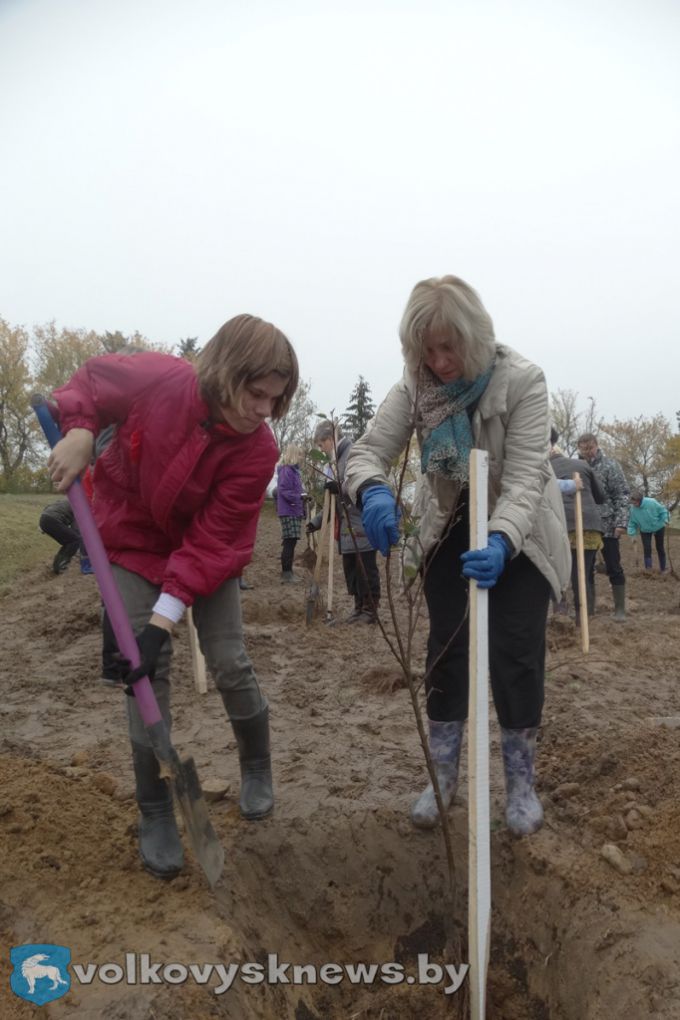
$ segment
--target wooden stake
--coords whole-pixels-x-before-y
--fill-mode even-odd
[[[470,693],[468,739],[469,805],[469,898],[468,943],[469,947],[471,1020],[484,1020],[486,1013],[486,990],[490,943],[491,899],[490,860],[489,758],[488,683],[488,590],[478,588],[476,581],[470,581],[469,665]],[[472,449],[470,459],[470,549],[484,548],[488,543],[488,526],[487,521],[488,453]]]
[[[319,597],[319,582],[321,574],[324,550],[324,542],[328,525],[328,515],[330,499],[330,492],[325,489],[322,513],[322,520],[318,545],[316,561],[306,605],[306,623],[308,626],[312,624]]]
[[[581,491],[577,489],[575,495],[575,519],[578,587],[579,593],[579,612],[581,636],[581,646],[584,653],[589,653],[589,624],[587,600],[585,566],[582,506]],[[580,473],[575,471],[573,478],[577,483],[580,479]]]
[[[187,613],[187,621],[192,664],[195,686],[198,693],[203,694],[207,693],[207,676],[205,660],[200,648],[197,634],[193,619],[192,609],[189,607]]]
[[[335,538],[336,508],[336,501],[334,495],[330,495],[329,510],[328,556],[328,575],[327,598],[326,623],[331,623],[333,615],[332,611],[333,601],[333,581]]]
[[[323,557],[325,552],[325,542],[328,526],[330,503],[330,493],[327,489],[324,493],[324,500],[322,510],[322,521],[317,549],[317,560],[315,565],[314,580],[318,586],[320,580],[323,561]]]

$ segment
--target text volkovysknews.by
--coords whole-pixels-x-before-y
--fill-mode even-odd
[[[209,985],[216,995],[224,994],[238,981],[248,985],[339,985],[345,982],[352,985],[399,984],[441,986],[446,995],[454,994],[460,989],[469,969],[469,964],[441,964],[431,961],[428,954],[418,954],[411,967],[394,961],[381,963],[349,963],[297,964],[281,961],[276,953],[267,954],[266,962],[223,963],[206,963],[154,962],[149,953],[126,953],[123,962],[89,963],[72,963],[70,969],[79,984],[85,986],[98,982],[109,984],[147,985],[151,984],[180,985],[190,982],[200,985]]]

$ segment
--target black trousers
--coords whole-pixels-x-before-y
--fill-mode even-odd
[[[282,538],[281,566],[282,572],[292,572],[295,546],[298,540],[295,538]]]
[[[641,532],[641,537],[644,557],[651,560],[652,556],[652,539],[653,537],[659,561],[661,566],[665,567],[666,560],[665,551],[665,526],[655,532]]]
[[[521,553],[508,562],[496,585],[489,592],[489,661],[492,692],[499,723],[505,728],[525,728],[539,726],[544,698],[545,631],[551,589],[547,580],[525,555]],[[459,506],[459,519],[428,562],[425,574],[425,594],[430,616],[426,678],[427,710],[429,719],[441,721],[463,720],[467,718],[469,683],[468,650],[469,631],[467,613],[469,584],[461,574],[460,554],[469,548],[469,530],[467,506]]]
[[[604,536],[602,552],[608,577],[612,586],[619,586],[625,584],[625,576],[621,562],[619,540],[618,538]]]
[[[52,515],[48,512],[43,512],[39,520],[39,526],[42,532],[55,540],[60,546],[65,547],[72,546],[79,547],[81,542],[80,534],[77,528],[71,527],[67,525],[57,517]]]
[[[380,577],[376,559],[376,550],[368,550],[363,552],[342,553],[342,564],[348,592],[355,600],[355,604],[359,607],[368,601],[369,592],[374,601],[379,600],[381,592]]]

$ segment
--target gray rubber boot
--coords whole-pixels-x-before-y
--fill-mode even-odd
[[[136,796],[140,811],[139,830],[139,849],[144,868],[159,879],[172,879],[181,871],[184,861],[183,850],[174,814],[171,790],[166,781],[160,778],[158,761],[152,749],[132,742],[133,764],[136,782]]]
[[[614,610],[613,619],[618,622],[625,622],[626,618],[625,605],[625,585],[618,585],[611,588],[614,601]]]
[[[460,756],[465,723],[461,721],[443,721],[429,720],[429,737],[430,751],[445,810],[449,807],[454,798],[457,786]],[[432,783],[430,783],[414,803],[411,809],[411,820],[414,826],[424,829],[433,829],[439,820],[439,813]]]
[[[513,729],[501,728],[501,743],[506,785],[506,821],[511,832],[517,836],[528,835],[537,831],[543,825],[543,808],[534,788],[534,765],[536,750],[537,728]]]
[[[240,810],[243,817],[250,820],[259,820],[270,814],[273,808],[273,786],[270,747],[268,705],[257,714],[247,719],[230,719],[238,747],[241,772]]]

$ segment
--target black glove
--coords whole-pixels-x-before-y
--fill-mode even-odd
[[[306,534],[310,535],[316,531],[319,530],[312,522],[309,522],[306,526]]]
[[[339,494],[339,486],[337,481],[333,479],[329,479],[324,485],[324,489],[335,495]]]
[[[130,685],[147,675],[151,681],[154,677],[158,660],[163,647],[170,639],[170,633],[165,629],[149,623],[144,628],[136,638],[140,654],[140,665],[131,670],[129,660],[121,659],[122,679],[125,684]]]

